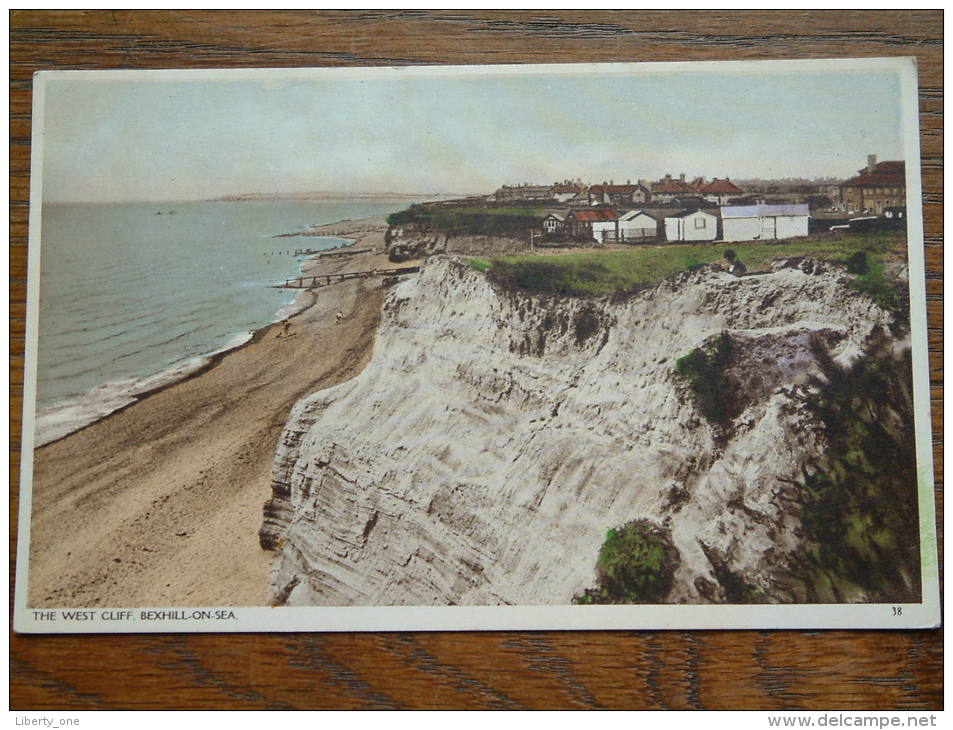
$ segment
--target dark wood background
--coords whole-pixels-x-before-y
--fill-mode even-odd
[[[234,635],[11,636],[11,709],[182,708],[528,708],[937,709],[942,707],[942,631],[539,632]],[[32,73],[41,69],[198,68],[819,58],[843,56],[917,56],[919,69],[930,354],[938,509],[942,517],[941,485],[942,393],[942,11],[738,11],[537,11],[242,11],[14,11],[10,13],[10,91],[11,559],[11,592],[15,538],[23,364]]]

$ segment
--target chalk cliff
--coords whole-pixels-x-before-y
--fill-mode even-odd
[[[306,398],[294,408],[275,458],[273,488],[260,536],[262,546],[278,552],[271,577],[274,601],[291,605],[434,605],[567,604],[596,583],[596,560],[608,529],[638,520],[663,529],[679,555],[666,602],[704,603],[726,601],[725,569],[740,576],[771,600],[786,600],[779,578],[805,544],[796,485],[826,448],[823,426],[804,402],[810,376],[818,374],[817,343],[838,363],[864,357],[878,333],[890,330],[895,354],[909,347],[908,333],[870,299],[848,287],[849,275],[836,266],[796,260],[778,263],[772,273],[739,277],[712,267],[680,274],[638,294],[595,300],[544,297],[502,289],[454,257],[433,257],[417,278],[403,280],[388,292],[373,360],[357,378]],[[677,359],[724,336],[731,339],[733,357],[723,376],[733,391],[728,423],[720,426],[705,417],[675,368]]]

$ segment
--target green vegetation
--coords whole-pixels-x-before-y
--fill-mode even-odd
[[[535,293],[571,296],[583,293],[594,294],[614,291],[626,288],[629,282],[624,275],[609,268],[606,264],[613,264],[612,260],[603,261],[595,258],[586,258],[570,262],[562,261],[570,256],[556,257],[507,257],[490,261],[489,278],[507,286],[512,286]]]
[[[847,261],[848,271],[856,274],[855,278],[851,283],[852,288],[868,295],[882,308],[889,311],[897,312],[905,309],[907,300],[905,294],[884,276],[885,265],[882,258],[873,258],[868,261],[865,251],[859,251]]]
[[[677,553],[668,536],[660,529],[646,522],[629,522],[618,529],[613,528],[608,531],[597,561],[597,587],[586,591],[572,600],[577,604],[657,603],[661,601],[671,588],[673,574],[677,563]]]
[[[771,243],[735,243],[735,248],[724,251],[715,244],[646,246],[619,250],[572,254],[507,256],[491,259],[488,274],[499,282],[532,292],[579,296],[594,296],[638,290],[651,286],[674,273],[696,269],[716,261],[730,251],[748,272],[767,271],[775,258],[802,256],[843,263],[862,252],[868,270],[857,273],[856,288],[869,294],[884,306],[900,307],[901,297],[884,275],[884,263],[889,256],[905,255],[905,238],[893,232],[872,231],[833,234],[825,234],[821,237],[792,239]]]
[[[538,224],[537,218],[542,212],[535,208],[446,206],[424,205],[418,204],[388,216],[387,221],[390,226],[416,226],[439,233],[454,235],[524,235]]]
[[[676,361],[676,373],[687,382],[696,406],[710,422],[721,425],[727,424],[732,417],[731,400],[731,392],[723,375],[725,369],[730,364],[732,345],[729,335],[725,331],[712,340],[707,347],[695,349]]]
[[[551,293],[573,296],[593,296],[643,288],[659,281],[672,273],[698,268],[719,258],[720,254],[715,248],[702,246],[669,246],[575,254],[501,257],[492,260],[489,274],[498,282],[536,293]]]
[[[849,273],[863,275],[869,273],[869,266],[867,260],[866,253],[863,251],[857,251],[845,260],[846,268]]]
[[[813,379],[815,393],[807,404],[824,425],[828,446],[825,455],[799,485],[802,526],[815,547],[802,556],[801,566],[793,576],[792,587],[798,602],[845,602],[865,594],[870,601],[919,601],[919,542],[917,485],[912,417],[911,373],[909,360],[897,364],[889,353],[889,340],[884,336],[877,354],[845,368],[834,363],[819,340],[812,344],[824,377]]]

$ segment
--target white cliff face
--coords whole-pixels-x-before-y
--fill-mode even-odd
[[[274,497],[266,506],[261,544],[279,551],[271,576],[275,601],[292,605],[429,605],[566,604],[596,583],[595,563],[607,529],[640,519],[665,529],[679,555],[668,601],[694,603],[725,600],[711,561],[720,562],[777,601],[775,578],[803,543],[794,486],[824,447],[822,429],[802,402],[807,376],[817,370],[809,338],[821,336],[836,359],[847,360],[861,355],[875,327],[887,328],[890,316],[847,286],[842,270],[809,264],[741,278],[711,269],[683,274],[621,301],[541,297],[500,290],[463,263],[446,257],[430,259],[417,279],[404,279],[388,293],[373,361],[357,378],[309,397],[296,405],[281,441],[274,468]],[[726,378],[737,387],[733,421],[721,431],[702,416],[675,370],[675,361],[725,331],[732,337],[734,357]]]

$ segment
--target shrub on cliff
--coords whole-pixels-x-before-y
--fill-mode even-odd
[[[823,424],[828,445],[825,452],[799,485],[800,519],[812,547],[801,556],[795,575],[795,598],[800,602],[849,602],[863,595],[868,601],[915,602],[920,599],[920,557],[917,486],[909,357],[896,361],[890,351],[890,341],[887,337],[871,355],[845,367],[833,362],[820,339],[811,344],[823,375],[812,380],[814,392],[806,404]]]
[[[856,274],[851,284],[852,288],[868,295],[883,309],[899,314],[905,320],[908,303],[905,288],[889,280],[885,275],[885,264],[880,258],[868,258],[865,252],[860,251],[850,257],[845,261],[848,272]]]
[[[386,221],[389,226],[404,226],[416,222],[420,213],[420,206],[416,205],[412,205],[404,210],[393,213],[387,216]]]
[[[676,372],[687,384],[697,407],[710,422],[721,425],[727,424],[731,417],[731,391],[723,376],[724,369],[730,364],[732,348],[730,335],[723,331],[707,347],[694,349],[688,354],[676,361]]]
[[[850,273],[863,275],[868,273],[869,269],[866,253],[863,251],[857,251],[848,257],[845,262],[847,270]]]
[[[662,529],[643,521],[636,521],[608,531],[597,561],[597,588],[588,589],[581,595],[574,597],[573,602],[579,604],[659,603],[664,599],[671,587],[674,571],[678,564],[677,553],[668,536]]]

